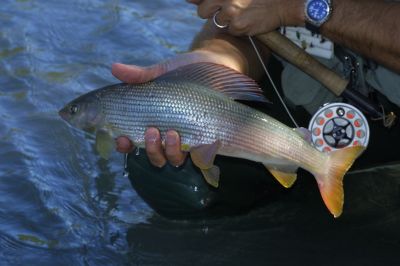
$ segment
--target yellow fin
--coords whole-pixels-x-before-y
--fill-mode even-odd
[[[205,144],[190,148],[190,155],[193,162],[202,172],[205,179],[210,185],[214,187],[218,187],[219,181],[219,176],[220,172],[218,167],[214,165],[214,160],[220,146],[221,146],[221,142],[218,140],[211,144]]]
[[[219,186],[219,178],[220,172],[219,167],[215,166],[212,167],[208,169],[201,169],[201,171],[207,183],[216,188]]]
[[[114,140],[108,132],[104,130],[100,130],[96,132],[96,149],[101,157],[104,159],[108,159],[109,158],[111,153],[115,147],[115,142]]]
[[[287,172],[275,169],[272,169],[267,167],[267,168],[270,172],[278,181],[278,182],[286,188],[290,188],[293,185],[297,178],[297,173],[295,172]]]
[[[344,201],[343,178],[345,174],[349,169],[357,157],[364,151],[365,147],[359,146],[354,146],[334,151],[329,154],[328,164],[326,170],[323,174],[314,174],[317,181],[321,195],[326,206],[335,218],[339,217],[342,213]]]

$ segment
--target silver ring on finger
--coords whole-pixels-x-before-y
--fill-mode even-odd
[[[213,22],[216,27],[220,29],[224,29],[228,27],[229,25],[230,24],[222,25],[217,22],[217,18],[216,18],[218,14],[218,12],[219,14],[221,10],[218,10],[214,13],[213,18]]]

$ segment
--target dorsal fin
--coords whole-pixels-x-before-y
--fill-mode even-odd
[[[235,100],[257,101],[262,102],[271,102],[263,96],[263,92],[255,81],[247,76],[227,67],[212,63],[194,63],[178,68],[159,77],[160,80],[165,80],[178,78],[203,85],[225,94]]]

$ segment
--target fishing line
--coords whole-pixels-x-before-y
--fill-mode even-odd
[[[128,153],[125,153],[124,156],[124,166],[123,177],[127,178],[128,176],[129,178],[129,171],[127,170],[128,168]]]
[[[298,128],[299,127],[295,120],[284,101],[276,86],[267,69],[259,52],[251,36],[248,36],[249,39],[252,45],[261,64],[273,88],[277,95],[285,110],[295,126],[296,127]]]

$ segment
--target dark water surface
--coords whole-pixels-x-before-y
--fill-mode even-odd
[[[394,167],[349,175],[346,179],[346,200],[345,216],[335,221],[324,209],[315,186],[308,188],[312,182],[300,181],[286,199],[240,216],[210,220],[180,221],[169,220],[156,215],[137,195],[126,178],[122,177],[123,157],[115,152],[110,162],[100,159],[94,151],[92,137],[68,127],[57,115],[57,110],[70,100],[89,90],[117,82],[109,72],[113,61],[145,65],[151,64],[186,50],[194,34],[201,25],[193,7],[179,0],[126,1],[72,0],[68,1],[50,0],[2,0],[0,7],[0,265],[264,265],[400,265],[400,185],[399,170]]]

